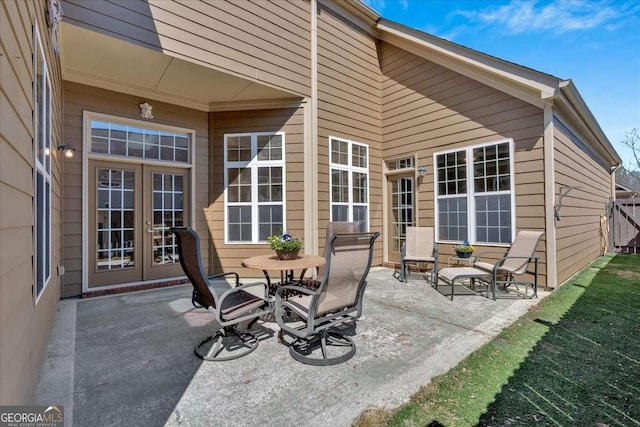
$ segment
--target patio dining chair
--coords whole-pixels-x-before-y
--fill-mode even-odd
[[[327,223],[325,232],[326,236],[325,241],[325,249],[324,256],[328,261],[331,250],[330,240],[333,234],[339,234],[354,233],[359,231],[359,222],[333,221]],[[323,277],[325,272],[326,264],[321,266],[317,268],[318,277],[319,279]]]
[[[318,289],[314,290],[298,286],[283,286],[277,290],[275,302],[275,318],[282,331],[280,337],[284,342],[284,334],[294,339],[288,345],[290,354],[296,360],[309,365],[332,365],[345,362],[355,355],[356,349],[354,341],[339,330],[351,324],[362,315],[363,297],[372,260],[374,242],[381,233],[359,233],[333,234],[328,243],[330,248],[325,271]],[[288,290],[299,292],[301,296],[287,299],[285,295]]]
[[[506,254],[499,252],[502,256],[495,262],[491,263],[482,260],[482,257],[497,252],[484,252],[477,255],[473,267],[493,273],[491,287],[492,285],[493,298],[495,301],[498,286],[506,287],[513,286],[515,293],[521,296],[529,297],[527,289],[532,287],[532,293],[531,298],[537,297],[538,273],[538,264],[539,258],[535,256],[535,250],[544,232],[538,231],[533,231],[523,230],[518,232],[515,239]],[[526,273],[533,275],[533,281],[527,281],[522,279],[518,280],[515,276],[521,276]],[[529,266],[533,263],[533,271],[529,271]],[[521,285],[524,289],[524,292],[520,290]]]
[[[437,283],[438,257],[438,252],[437,245],[434,238],[434,229],[431,227],[414,227],[408,226],[406,229],[405,241],[401,248],[400,269],[399,281],[403,282],[407,281],[408,264],[414,264],[431,263],[433,266],[430,273],[432,283]]]
[[[193,286],[192,301],[194,307],[207,309],[215,315],[216,320],[220,327],[215,333],[197,344],[194,351],[198,358],[209,361],[221,361],[235,359],[250,353],[257,348],[259,340],[255,335],[248,332],[241,332],[237,330],[238,324],[244,321],[249,321],[247,329],[251,327],[260,316],[271,313],[266,283],[240,284],[238,273],[232,272],[222,273],[209,276],[205,275],[202,263],[199,236],[191,227],[176,227],[170,229],[176,237],[180,262],[185,274]],[[264,298],[247,291],[251,287],[263,287]],[[235,287],[231,286],[226,280],[229,275],[235,282]]]

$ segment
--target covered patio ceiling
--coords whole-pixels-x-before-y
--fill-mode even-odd
[[[265,108],[276,103],[300,100],[295,95],[274,88],[149,49],[64,22],[61,26],[60,42],[62,73],[65,80],[153,99],[203,111],[212,111],[228,109]]]

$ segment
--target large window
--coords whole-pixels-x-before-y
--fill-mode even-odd
[[[330,176],[331,198],[331,221],[349,221],[360,222],[360,231],[367,231],[369,224],[369,207],[368,166],[368,146],[361,144],[336,138],[330,138]]]
[[[33,86],[34,108],[34,153],[35,157],[34,168],[34,210],[35,214],[34,227],[35,254],[34,258],[35,292],[37,300],[47,285],[51,276],[51,149],[52,145],[51,106],[51,89],[45,56],[38,28],[34,26],[34,79]]]
[[[224,147],[225,157],[225,176],[226,242],[231,243],[264,243],[269,235],[284,233],[286,223],[284,202],[285,184],[284,134],[262,133],[249,133],[245,134],[231,134],[225,135]]]
[[[515,226],[513,160],[513,142],[509,140],[501,142],[468,147],[460,150],[438,153],[434,154],[437,210],[438,241],[458,242],[468,240],[473,243],[500,244],[508,244],[512,242]]]

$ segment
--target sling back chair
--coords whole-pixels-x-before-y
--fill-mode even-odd
[[[333,234],[341,234],[354,233],[359,231],[359,222],[332,221],[334,222],[328,222],[326,228],[325,249],[324,256],[327,261],[329,259],[329,255],[331,251],[330,240]],[[317,270],[318,274],[318,278],[322,278],[325,272],[326,264],[321,266]]]
[[[217,323],[222,327],[195,347],[195,354],[201,359],[211,361],[220,361],[229,360],[241,357],[255,350],[259,344],[256,336],[248,332],[240,333],[237,329],[238,324],[246,320],[250,321],[247,330],[251,327],[260,316],[271,312],[267,294],[267,287],[265,283],[240,284],[238,273],[232,272],[222,273],[209,276],[205,274],[202,266],[200,244],[198,235],[191,227],[178,227],[170,229],[176,237],[180,262],[185,274],[193,286],[192,303],[196,308],[204,308],[215,314]],[[264,297],[259,297],[245,290],[252,287],[263,287]],[[224,278],[231,276],[235,281],[235,287],[231,286]],[[211,342],[209,349],[204,346]]]
[[[481,260],[481,257],[496,252],[486,252],[478,254],[472,266],[492,273],[492,285],[493,298],[495,301],[498,285],[506,288],[512,285],[517,295],[513,296],[537,297],[538,271],[538,264],[539,258],[534,255],[537,246],[544,232],[538,231],[533,231],[523,230],[518,232],[514,241],[506,254],[501,257],[494,263],[485,262]],[[533,281],[516,280],[515,276],[520,276],[526,273],[533,275]],[[532,296],[528,295],[527,291],[530,286],[532,289]],[[533,263],[534,270],[529,272],[529,266]],[[520,286],[524,286],[524,292],[520,290]]]
[[[407,226],[405,241],[401,249],[400,272],[399,280],[403,283],[407,281],[408,264],[432,263],[431,278],[431,283],[437,283],[438,257],[438,249],[434,237],[434,229],[431,227],[417,227]]]
[[[318,289],[312,290],[298,286],[285,286],[278,289],[275,302],[275,318],[281,329],[281,339],[285,333],[294,339],[288,344],[291,356],[300,362],[313,365],[334,365],[348,360],[356,354],[355,343],[348,337],[342,334],[338,329],[348,323],[353,323],[362,313],[364,291],[367,283],[366,279],[371,266],[374,242],[380,233],[358,233],[334,234],[327,243],[330,247],[325,272]],[[285,299],[287,289],[298,291],[302,296]]]

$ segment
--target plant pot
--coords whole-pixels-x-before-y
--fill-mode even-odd
[[[300,249],[297,249],[292,251],[286,250],[275,250],[276,254],[280,260],[294,260],[298,258],[299,250]]]
[[[472,254],[472,252],[462,252],[456,251],[457,257],[462,258],[470,258]]]

